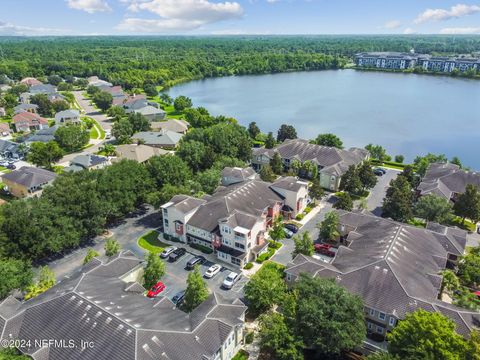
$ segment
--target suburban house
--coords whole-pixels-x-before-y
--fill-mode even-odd
[[[258,148],[253,149],[252,165],[255,170],[259,171],[264,165],[269,164],[275,153],[279,154],[283,162],[285,170],[288,171],[292,162],[296,160],[302,163],[310,161],[318,167],[320,185],[326,189],[333,191],[338,191],[342,175],[347,171],[349,166],[354,165],[358,165],[369,158],[369,154],[367,150],[358,148],[351,148],[347,150],[313,144],[307,140],[299,139],[286,140],[286,141],[272,149]]]
[[[0,302],[0,333],[1,341],[23,339],[18,351],[37,360],[109,359],[122,360],[142,359],[197,360],[231,360],[243,344],[246,306],[237,298],[227,298],[215,292],[189,314],[177,309],[169,299],[163,296],[151,299],[144,296],[145,289],[141,284],[144,263],[130,251],[124,251],[110,259],[95,258],[71,276],[60,281],[53,287],[35,298],[22,302],[11,296]],[[77,345],[82,341],[93,346],[41,346],[43,339],[73,339]]]
[[[186,134],[188,130],[190,125],[187,121],[179,119],[169,119],[169,120],[157,122],[151,122],[150,126],[151,126],[152,131],[160,131],[164,130],[176,132],[177,133]]]
[[[112,158],[112,162],[116,162],[120,161],[124,159],[133,160],[142,163],[148,161],[151,157],[169,154],[169,152],[162,149],[140,144],[139,145],[133,144],[118,145],[115,150],[116,154],[116,158]]]
[[[70,162],[70,166],[64,168],[64,171],[76,172],[84,170],[91,170],[100,169],[110,165],[110,161],[107,157],[91,154],[82,154],[77,156]]]
[[[127,114],[131,113],[135,110],[137,110],[148,105],[149,102],[147,100],[145,95],[139,94],[141,95],[135,95],[131,96],[122,103],[122,106]]]
[[[465,193],[466,185],[471,184],[480,187],[480,173],[463,170],[457,165],[450,163],[432,163],[429,167],[422,181],[417,188],[418,195],[423,196],[429,194],[434,194],[454,202],[460,194]]]
[[[55,179],[57,175],[56,173],[43,169],[34,167],[23,167],[9,173],[2,175],[2,181],[6,186],[7,190],[14,196],[18,198],[23,198],[39,194],[44,187],[52,183]]]
[[[281,178],[273,183],[265,182],[249,176],[245,180],[245,175],[235,170],[229,169],[223,171],[222,182],[226,179],[213,195],[198,199],[184,195],[176,195],[167,203],[162,206],[164,233],[183,242],[198,244],[213,249],[218,259],[242,268],[247,262],[252,261],[265,250],[268,244],[264,238],[267,229],[272,225],[274,218],[281,215],[288,219],[303,211],[307,204],[308,198],[308,184],[293,177]],[[236,180],[231,176],[236,173],[240,174]]]
[[[73,124],[77,125],[81,123],[80,116],[80,112],[77,110],[70,109],[68,110],[61,111],[55,114],[55,121],[56,125],[64,125]]]
[[[142,115],[150,121],[157,121],[165,119],[166,113],[165,111],[159,108],[155,107],[151,105],[148,105],[134,111],[132,112],[140,114]]]
[[[94,86],[98,87],[103,86],[113,86],[113,84],[104,80],[99,79],[97,76],[92,76],[88,78],[87,77],[88,84]]]
[[[38,105],[34,104],[24,103],[22,103],[14,107],[14,114],[25,112],[35,113],[36,114],[38,109]]]
[[[132,140],[149,146],[167,149],[173,149],[177,146],[183,135],[178,133],[166,130],[158,132],[140,132],[136,133],[132,136]]]
[[[133,113],[138,113],[142,115],[147,118],[150,122],[157,121],[165,119],[166,113],[164,110],[160,109],[158,104],[154,102],[148,101],[145,96],[141,95],[137,95],[127,99],[122,105],[125,110],[126,114]]]
[[[4,157],[11,158],[19,158],[24,155],[24,153],[21,149],[21,144],[6,140],[0,139],[0,155]]]
[[[37,114],[29,112],[22,112],[13,116],[12,121],[14,125],[17,132],[27,132],[36,130],[40,130],[48,127],[48,120],[44,118]]]
[[[6,136],[10,135],[11,131],[10,127],[8,123],[0,122],[0,136]]]
[[[65,96],[59,93],[51,93],[53,94],[48,94],[48,100],[53,103],[57,101],[66,101],[68,102]]]
[[[439,312],[451,318],[457,323],[457,331],[466,335],[475,324],[480,324],[480,313],[457,307],[439,300],[442,282],[442,271],[456,263],[458,257],[464,254],[468,234],[463,230],[437,225],[424,229],[367,214],[338,211],[340,219],[338,230],[340,234],[338,251],[333,261],[328,263],[298,254],[285,270],[287,283],[293,284],[302,272],[317,277],[334,279],[337,283],[363,299],[365,307],[365,315],[368,332],[383,337],[395,327],[398,321],[404,318],[407,313],[420,309]]]
[[[59,126],[55,125],[54,126],[46,128],[39,130],[32,134],[27,136],[25,139],[25,143],[30,144],[34,142],[41,142],[46,143],[50,141],[54,141],[55,139],[55,133]]]
[[[43,83],[35,78],[31,77],[28,77],[23,79],[19,82],[22,84],[24,84],[30,87],[34,85],[38,85],[43,84]]]
[[[45,94],[47,95],[56,93],[56,87],[50,84],[35,84],[37,85],[32,85],[29,89],[29,93],[32,95],[41,94]]]

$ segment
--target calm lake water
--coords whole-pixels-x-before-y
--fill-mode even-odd
[[[355,146],[362,147],[369,143],[382,144],[391,155],[403,154],[409,162],[417,155],[429,153],[444,153],[449,157],[458,156],[464,164],[480,171],[480,82],[473,80],[422,75],[356,71],[352,70],[302,72],[268,75],[215,78],[181,84],[170,89],[170,96],[186,95],[192,99],[195,106],[203,106],[215,115],[223,114],[237,118],[243,126],[255,120],[263,132],[273,131],[274,135],[282,123],[294,124],[300,138],[313,138],[320,133],[332,132],[340,136],[346,147]]]

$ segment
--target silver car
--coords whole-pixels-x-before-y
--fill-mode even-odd
[[[224,289],[231,289],[235,283],[239,280],[240,276],[240,275],[234,272],[230,272],[225,279],[222,285]]]
[[[160,255],[161,258],[168,258],[171,253],[177,249],[178,248],[174,246],[170,246],[170,247],[165,248],[161,254]]]

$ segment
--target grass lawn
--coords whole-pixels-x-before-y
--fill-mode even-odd
[[[473,223],[467,219],[466,218],[464,224],[462,224],[462,218],[455,216],[452,220],[450,225],[452,226],[456,226],[465,230],[475,232],[476,230],[476,224]]]
[[[142,248],[154,254],[158,254],[164,250],[164,248],[169,246],[171,246],[158,240],[158,235],[159,235],[157,231],[151,230],[153,231],[148,232],[138,239],[138,245]]]
[[[417,227],[424,228],[426,227],[426,223],[425,220],[416,218],[409,220],[407,223],[410,225]]]
[[[96,126],[92,126],[92,128],[90,130],[90,139],[98,139],[99,135],[99,134],[97,130]]]
[[[160,96],[150,97],[149,99],[160,104],[162,108],[166,113],[166,118],[180,119],[184,119],[184,113],[182,112],[176,111],[173,105],[168,105],[161,101],[162,100],[158,97]]]

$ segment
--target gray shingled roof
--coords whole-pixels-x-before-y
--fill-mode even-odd
[[[206,201],[202,199],[195,198],[187,195],[175,195],[170,201],[169,203],[171,203],[168,207],[172,206],[182,213],[187,213],[193,210],[201,205],[206,203]]]
[[[24,186],[30,188],[42,185],[48,183],[56,178],[57,174],[53,172],[44,169],[32,167],[22,167],[22,168],[3,175],[2,178],[10,181]]]
[[[366,306],[403,318],[407,312],[413,311],[422,303],[431,304],[437,301],[442,279],[441,272],[446,266],[448,253],[459,254],[464,252],[465,242],[452,239],[453,234],[441,233],[409,226],[386,219],[364,214],[340,212],[340,223],[349,234],[348,239],[351,243],[348,248],[341,245],[331,265],[302,255],[295,258],[287,267],[286,272],[296,276],[303,272],[327,278],[334,278],[340,285],[344,286],[350,291],[362,297]],[[454,228],[455,237],[466,239],[466,232]],[[456,312],[468,311],[454,307]],[[480,318],[480,313],[474,316]]]
[[[47,142],[55,140],[55,136],[54,135],[59,126],[55,125],[54,126],[44,129],[38,130],[33,134],[29,136],[24,140],[27,142]]]
[[[140,145],[132,144],[128,144],[124,145],[120,145],[116,147],[117,158],[111,161],[119,161],[123,159],[135,160],[136,161],[142,163],[154,156],[163,155],[168,154],[168,151],[161,149],[141,144]]]
[[[225,177],[233,178],[242,180],[246,180],[250,178],[251,177],[256,175],[256,173],[254,169],[250,167],[240,168],[242,167],[226,167],[222,170],[221,174],[222,178]]]
[[[139,132],[133,135],[131,139],[137,139],[143,141],[145,145],[158,146],[176,146],[183,136],[182,134],[166,130],[168,131],[154,132]]]
[[[183,133],[187,131],[190,125],[187,121],[179,119],[169,119],[169,120],[157,122],[152,122],[150,123],[152,130],[156,130],[157,131],[162,129],[171,131],[179,133]]]

